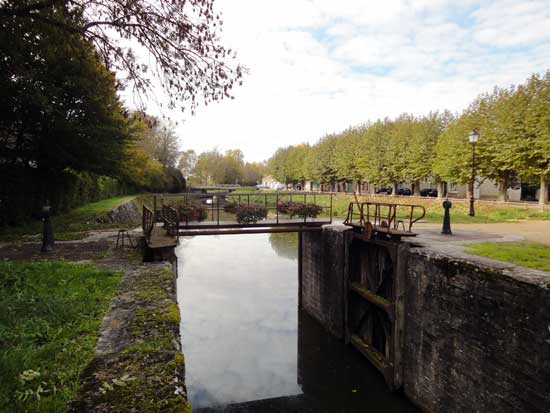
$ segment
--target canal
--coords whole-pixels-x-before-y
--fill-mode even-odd
[[[417,411],[402,395],[390,393],[386,388],[382,376],[353,348],[331,337],[306,313],[298,310],[298,287],[297,234],[252,234],[182,238],[176,252],[178,259],[178,300],[182,317],[181,330],[183,350],[186,361],[186,381],[189,398],[195,412],[404,412]]]

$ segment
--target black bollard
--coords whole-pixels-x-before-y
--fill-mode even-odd
[[[48,252],[53,251],[54,247],[54,237],[53,228],[50,217],[50,213],[51,207],[47,205],[42,208],[42,212],[41,216],[44,224],[43,227],[43,232],[42,245],[41,252]]]
[[[442,234],[448,235],[452,235],[450,219],[450,210],[452,206],[452,202],[451,202],[447,199],[442,203],[443,207],[445,210],[443,222]]]

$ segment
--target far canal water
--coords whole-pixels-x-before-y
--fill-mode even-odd
[[[406,412],[418,411],[402,395],[390,393],[386,388],[382,376],[353,348],[333,338],[314,320],[304,312],[298,310],[298,287],[297,234],[250,234],[180,238],[181,244],[176,251],[178,259],[178,299],[182,316],[181,330],[183,350],[186,362],[186,384],[194,412]]]

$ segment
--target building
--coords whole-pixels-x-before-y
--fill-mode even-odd
[[[270,175],[269,175],[262,178],[262,182],[261,183],[263,187],[278,190],[284,188],[285,186],[284,184],[280,182]]]

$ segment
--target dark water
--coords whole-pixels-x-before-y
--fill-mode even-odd
[[[189,396],[195,412],[396,412],[417,411],[404,397],[387,392],[382,376],[353,348],[331,337],[305,313],[298,311],[297,244],[297,234],[252,234],[246,235],[208,236],[182,239],[177,251],[179,265],[178,298],[182,314],[182,340],[186,363],[186,379]]]

